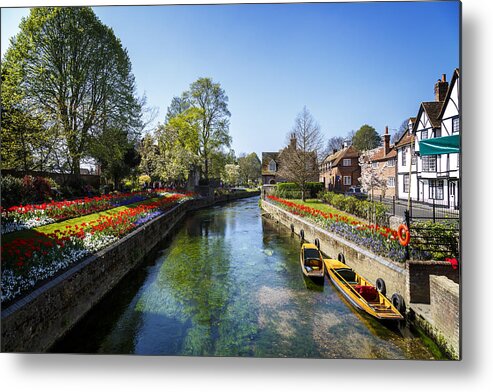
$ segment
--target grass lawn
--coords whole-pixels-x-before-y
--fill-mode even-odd
[[[316,199],[308,199],[304,202],[300,199],[291,199],[292,202],[303,205],[328,213],[336,214],[340,216],[346,217],[349,219],[364,223],[361,219],[345,212],[339,210],[327,204],[323,203]]]

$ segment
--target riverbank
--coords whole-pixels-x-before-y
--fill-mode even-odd
[[[45,352],[59,339],[65,334],[126,275],[138,266],[148,252],[171,231],[187,212],[242,198],[258,196],[260,192],[239,192],[234,194],[224,195],[211,199],[200,199],[187,201],[172,208],[164,214],[146,223],[116,242],[76,264],[57,277],[39,287],[28,295],[2,310],[2,352]]]
[[[313,243],[315,239],[319,239],[322,252],[336,259],[339,253],[344,254],[346,263],[367,279],[373,282],[380,278],[385,282],[387,297],[391,297],[393,293],[400,294],[404,299],[409,322],[425,330],[440,348],[452,359],[460,359],[459,318],[459,270],[453,270],[448,263],[440,261],[415,261],[397,262],[385,257],[374,254],[367,249],[322,228],[302,217],[291,213],[276,205],[266,200],[262,200],[262,208],[271,218],[289,228],[299,236],[302,230],[305,240]],[[428,309],[428,314],[424,314],[420,309]],[[438,320],[448,320],[445,322],[435,322]],[[456,289],[448,288],[450,285]]]

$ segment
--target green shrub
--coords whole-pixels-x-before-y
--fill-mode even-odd
[[[1,177],[1,197],[2,207],[6,208],[23,203],[22,202],[23,194],[23,187],[22,180],[16,177],[10,175],[6,175]]]
[[[278,183],[276,186],[276,196],[287,199],[301,199],[301,190],[299,185],[295,183],[289,182],[284,183]],[[306,189],[307,191],[305,197],[310,198],[316,197],[319,192],[323,190],[324,184],[319,182],[307,182],[306,185]]]
[[[337,209],[354,215],[367,220],[371,219],[371,220],[380,225],[388,225],[387,207],[383,203],[377,202],[372,202],[364,200],[360,200],[354,197],[326,191],[317,193],[317,198]]]
[[[411,239],[410,246],[414,249],[430,252],[434,260],[445,260],[445,258],[459,258],[459,231],[457,227],[458,222],[451,221],[449,222],[441,222],[423,221],[421,222],[412,222],[411,227]]]

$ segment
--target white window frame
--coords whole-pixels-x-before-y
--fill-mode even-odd
[[[460,122],[459,117],[454,117],[452,120],[452,134],[459,133],[460,131]]]
[[[273,160],[272,159],[269,163],[269,171],[274,172],[278,171],[277,170],[277,163]],[[275,168],[272,168],[273,167]]]
[[[430,180],[429,183],[429,198],[432,199],[439,200],[443,200],[444,198],[444,181],[442,180]]]
[[[422,171],[425,172],[437,172],[437,157],[435,156],[423,156],[422,159]]]
[[[343,185],[350,185],[348,186],[352,185],[352,180],[351,176],[343,176]]]
[[[395,188],[395,177],[391,176],[393,177],[388,177],[387,180],[387,187],[391,188]]]
[[[390,159],[386,162],[386,166],[389,167],[395,167],[395,159]]]
[[[404,174],[403,177],[403,192],[405,193],[409,193],[410,189],[410,178],[409,174]]]
[[[352,163],[350,158],[344,158],[343,161],[343,166],[351,166]]]

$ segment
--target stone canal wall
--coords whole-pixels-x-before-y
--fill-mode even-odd
[[[432,275],[429,279],[430,283],[430,287],[431,319],[436,330],[434,333],[441,333],[447,350],[452,357],[458,359],[460,354],[460,300],[459,285],[453,281],[444,276],[436,276]]]
[[[370,281],[375,282],[377,278],[381,278],[385,281],[388,297],[397,292],[403,296],[408,312],[412,306],[409,320],[424,330],[447,355],[454,359],[458,359],[460,351],[460,321],[459,270],[454,270],[449,263],[441,261],[409,261],[405,263],[398,263],[376,255],[361,247],[321,228],[263,199],[262,204],[263,209],[273,219],[284,225],[293,229],[299,236],[300,230],[304,230],[305,239],[313,243],[315,238],[319,239],[322,252],[335,259],[339,253],[344,253],[346,264],[353,268]],[[424,308],[423,314],[416,314],[415,309]]]
[[[2,311],[1,316],[1,352],[45,352],[59,339],[71,329],[81,318],[129,273],[141,263],[148,252],[158,244],[189,211],[208,207],[218,203],[259,195],[259,192],[243,192],[219,197],[212,199],[191,200],[174,207],[166,213],[148,222],[123,238],[79,263]]]
[[[374,254],[366,249],[359,246],[321,228],[305,220],[300,217],[290,213],[267,201],[263,200],[262,207],[272,218],[288,227],[292,225],[296,234],[303,230],[307,241],[314,242],[315,238],[319,239],[322,252],[332,258],[337,258],[339,253],[344,254],[347,265],[355,269],[360,274],[371,282],[375,283],[378,278],[384,279],[386,287],[387,295],[390,299],[393,293],[397,293],[401,295],[407,304],[409,303],[409,293],[407,288],[408,272],[404,263],[397,263]]]

